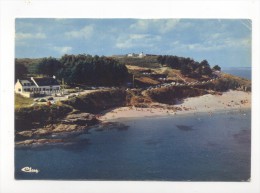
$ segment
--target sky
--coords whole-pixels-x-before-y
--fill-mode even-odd
[[[252,25],[250,20],[242,19],[66,19],[20,18],[15,20],[15,58],[21,58],[60,57],[65,54],[78,54],[103,55],[107,56],[134,53],[139,53],[165,55],[174,55],[192,58],[197,61],[207,60],[211,66],[216,65],[223,67],[251,67],[251,45]]]

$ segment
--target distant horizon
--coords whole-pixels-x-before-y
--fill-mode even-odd
[[[129,53],[143,53],[162,55],[174,55],[182,57],[190,57],[197,61],[207,60],[211,66],[217,65],[224,67],[234,66],[235,67],[251,67],[251,49],[252,27],[251,20],[243,19],[64,19],[24,18],[22,19],[16,19],[15,54],[15,58],[37,58],[52,57],[59,58],[65,54],[85,54],[104,56],[121,55],[125,55]]]

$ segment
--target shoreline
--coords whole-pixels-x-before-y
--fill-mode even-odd
[[[155,103],[151,104],[151,107],[146,108],[128,107],[120,107],[105,111],[102,114],[98,119],[102,121],[102,122],[111,121],[119,119],[130,118],[135,118],[160,117],[181,115],[203,113],[207,113],[211,116],[214,112],[236,110],[246,110],[251,108],[251,92],[247,92],[230,90],[230,91],[225,92],[221,95],[215,95],[209,94],[201,96],[188,98],[184,99],[183,101],[179,101],[177,105],[170,105]]]
[[[47,135],[53,135],[66,133],[73,134],[76,132],[85,132],[93,126],[97,124],[106,124],[111,122],[115,122],[132,119],[137,119],[160,118],[173,116],[191,116],[203,113],[211,116],[219,112],[226,112],[239,111],[242,113],[247,110],[251,109],[251,92],[235,91],[230,91],[217,95],[208,94],[202,96],[187,98],[179,102],[175,105],[169,105],[158,103],[153,103],[147,108],[125,107],[119,107],[105,111],[100,115],[95,115],[87,113],[72,114],[67,116],[59,123],[50,125],[45,127],[41,127],[35,130],[25,130],[15,134],[22,138],[16,142],[16,146],[24,146],[52,144],[60,143],[65,144],[70,141],[69,139],[53,137],[49,138],[44,137]],[[88,127],[85,127],[87,123]]]

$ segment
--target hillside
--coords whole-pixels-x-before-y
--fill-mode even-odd
[[[116,56],[112,57],[117,60],[121,63],[126,65],[142,67],[149,68],[159,68],[161,66],[158,62],[157,60],[157,56],[146,56],[141,58],[137,57],[126,57],[128,56],[122,57],[114,57]]]
[[[36,70],[35,69],[37,64],[39,64],[42,60],[42,58],[16,58],[15,61],[16,64],[19,64],[23,65],[28,69],[28,73],[30,74],[34,74]]]

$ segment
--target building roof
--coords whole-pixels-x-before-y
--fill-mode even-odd
[[[34,82],[29,79],[22,79],[24,80],[19,80],[19,82],[20,82],[22,86],[34,86],[35,85]]]
[[[52,78],[45,77],[43,78],[33,78],[37,85],[40,86],[50,86],[59,85],[58,81],[56,79]]]

